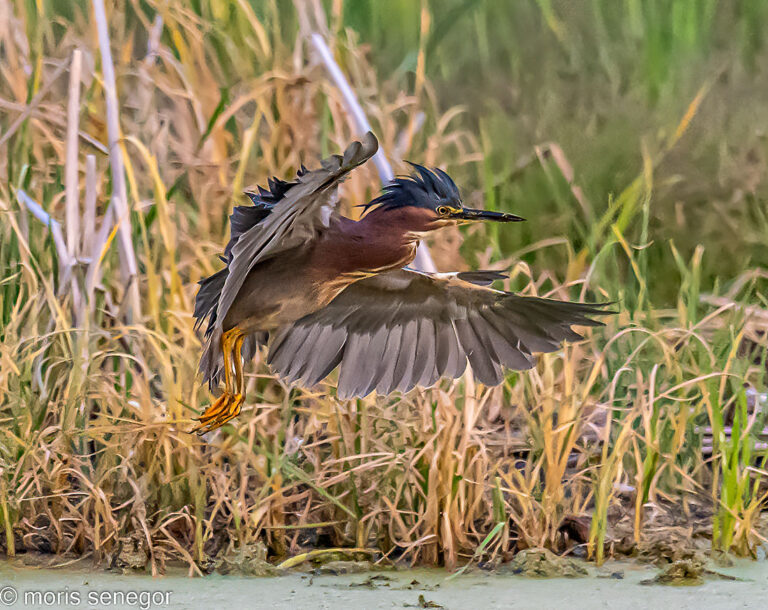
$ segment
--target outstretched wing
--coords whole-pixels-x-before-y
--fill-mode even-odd
[[[594,326],[603,325],[587,316],[606,314],[605,305],[584,304],[521,296],[472,283],[483,280],[479,271],[464,277],[460,274],[429,274],[400,269],[361,280],[349,286],[326,307],[276,332],[267,361],[276,372],[290,381],[312,387],[340,365],[338,395],[342,398],[367,395],[374,390],[384,395],[396,389],[405,392],[416,386],[429,387],[442,377],[457,378],[464,372],[468,360],[477,379],[488,386],[502,382],[504,367],[516,370],[529,369],[535,364],[532,352],[554,352],[563,340],[581,340],[581,336],[571,329],[571,325]]]
[[[321,161],[321,167],[315,170],[301,172],[294,183],[289,183],[281,192],[282,197],[271,205],[270,213],[253,226],[233,237],[227,253],[229,271],[217,306],[216,321],[222,321],[240,289],[248,273],[254,265],[279,253],[296,247],[314,238],[318,230],[327,225],[336,205],[338,185],[351,170],[368,160],[378,150],[378,143],[373,133],[367,132],[360,142],[353,142],[342,155],[333,155]]]

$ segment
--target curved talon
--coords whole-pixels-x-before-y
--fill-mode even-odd
[[[219,426],[210,427],[214,422],[224,413],[232,397],[232,395],[225,392],[212,404],[208,406],[204,412],[198,420],[201,424],[190,432],[202,435],[214,429]]]
[[[227,404],[230,399],[230,395],[227,393],[223,393],[213,404],[208,407],[200,418],[200,421],[205,422],[215,419],[225,409]]]
[[[237,394],[239,395],[232,396],[232,400],[229,401],[226,411],[222,412],[215,420],[208,425],[208,430],[214,430],[224,425],[239,415],[244,398],[244,396]]]
[[[239,415],[244,399],[244,395],[240,394],[235,395],[225,392],[213,404],[209,406],[198,420],[201,424],[190,432],[202,435],[212,431],[222,426]]]

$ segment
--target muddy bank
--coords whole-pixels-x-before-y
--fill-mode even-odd
[[[475,608],[618,608],[732,608],[761,607],[768,596],[768,561],[738,561],[732,567],[715,569],[727,578],[704,576],[699,586],[666,586],[652,583],[661,571],[653,567],[627,562],[610,562],[598,570],[591,564],[582,564],[585,574],[578,578],[530,578],[510,573],[488,573],[477,570],[452,578],[443,570],[393,570],[339,575],[291,572],[281,576],[258,578],[215,574],[201,578],[188,578],[185,570],[171,567],[165,576],[154,578],[148,575],[93,572],[79,568],[31,568],[18,562],[0,564],[0,603],[9,608],[166,608],[276,608],[294,609],[298,608]]]

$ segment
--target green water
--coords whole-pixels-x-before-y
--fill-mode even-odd
[[[172,608],[206,608],[211,610],[347,608],[355,609],[425,607],[430,602],[451,609],[478,608],[564,608],[571,610],[582,608],[653,608],[659,610],[667,608],[763,608],[768,606],[768,561],[738,563],[735,567],[719,569],[722,573],[740,577],[741,581],[713,580],[696,587],[675,587],[639,584],[657,573],[654,568],[625,563],[607,565],[603,572],[622,571],[623,579],[595,577],[596,571],[591,567],[592,578],[535,580],[512,575],[496,575],[476,572],[449,580],[443,570],[417,570],[336,576],[317,576],[298,574],[267,578],[248,578],[214,575],[203,578],[188,578],[184,570],[170,570],[167,575],[155,578],[147,575],[127,575],[67,569],[39,569],[6,564],[0,565],[0,608]]]

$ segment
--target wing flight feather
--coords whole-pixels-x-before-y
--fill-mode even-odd
[[[268,362],[277,373],[291,381],[299,380],[313,386],[339,365],[338,397],[345,398],[366,395],[375,390],[383,395],[398,390],[405,392],[416,386],[429,387],[442,377],[455,378],[461,376],[469,363],[476,378],[486,385],[495,385],[503,381],[503,369],[524,370],[534,366],[533,352],[552,352],[565,340],[580,340],[581,336],[571,330],[571,325],[597,326],[601,323],[588,316],[607,315],[606,304],[585,304],[522,296],[487,287],[487,279],[498,279],[489,272],[481,272],[462,278],[460,274],[428,274],[401,268],[361,280],[349,286],[326,307],[280,330],[271,346]]]

